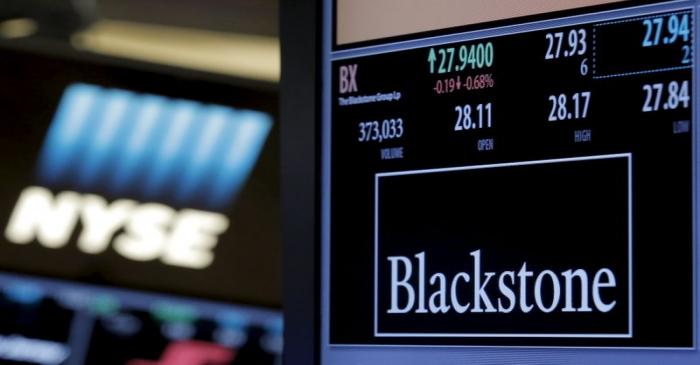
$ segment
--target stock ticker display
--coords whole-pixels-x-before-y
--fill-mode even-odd
[[[73,364],[140,365],[152,364],[167,365],[185,364],[202,365],[275,364],[279,362],[282,346],[282,319],[278,312],[264,309],[150,293],[14,275],[0,274],[0,364],[33,364],[52,365]]]
[[[686,349],[695,347],[694,224],[694,76],[696,9],[691,5],[667,10],[609,11],[587,14],[586,10],[567,13],[561,18],[545,16],[470,28],[458,32],[337,47],[330,52],[329,140],[329,194],[329,345],[383,345],[652,348]]]

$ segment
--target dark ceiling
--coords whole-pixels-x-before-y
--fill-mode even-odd
[[[278,32],[278,0],[97,0],[101,17],[115,19],[204,29],[231,32],[276,36]]]

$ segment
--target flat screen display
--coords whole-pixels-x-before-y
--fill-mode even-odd
[[[0,101],[4,114],[0,136],[0,362],[11,364],[217,364],[273,364],[280,360],[282,341],[279,204],[276,109],[276,93],[271,89],[242,86],[230,80],[207,80],[204,76],[164,70],[71,53],[46,55],[8,48],[1,50]]]
[[[424,364],[501,363],[516,364],[693,364],[700,361],[698,350],[696,128],[696,1],[464,1],[336,1],[325,1],[322,137],[321,306],[321,364]]]

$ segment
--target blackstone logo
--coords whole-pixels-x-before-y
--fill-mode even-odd
[[[37,169],[38,186],[27,187],[21,193],[5,230],[6,239],[15,244],[28,244],[36,241],[44,247],[54,249],[65,247],[78,230],[77,247],[81,252],[93,255],[103,253],[111,244],[116,252],[125,258],[136,261],[161,260],[164,264],[200,270],[211,265],[219,238],[229,228],[229,218],[222,213],[232,204],[256,163],[272,125],[270,117],[263,113],[200,103],[83,84],[74,84],[66,90],[46,136]]]
[[[634,336],[633,269],[631,154],[618,154],[560,159],[527,161],[437,169],[381,173],[375,176],[374,297],[374,338],[413,338],[417,339],[433,338],[435,343],[452,345],[457,337],[460,343],[521,346],[538,345],[609,345]],[[593,182],[587,177],[601,175],[607,178]]]
[[[527,313],[538,311],[545,313],[560,312],[609,312],[615,308],[617,302],[605,293],[606,289],[615,288],[617,284],[615,272],[608,268],[601,268],[594,272],[589,272],[583,269],[571,269],[561,272],[546,269],[537,272],[528,269],[527,261],[515,269],[499,272],[488,271],[482,265],[482,250],[475,250],[470,253],[472,263],[465,264],[466,270],[450,275],[440,272],[426,272],[426,252],[420,252],[412,257],[400,256],[393,256],[386,258],[390,268],[390,307],[386,309],[386,313],[398,315],[409,313],[442,313],[455,312],[461,314],[470,313],[509,313],[516,311]],[[530,296],[534,297],[534,303],[527,302]],[[470,293],[465,296],[457,293]]]

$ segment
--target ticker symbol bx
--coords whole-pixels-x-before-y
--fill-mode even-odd
[[[340,93],[342,94],[356,92],[358,91],[356,76],[357,76],[358,64],[353,64],[349,65],[340,66],[339,72],[340,88]]]

